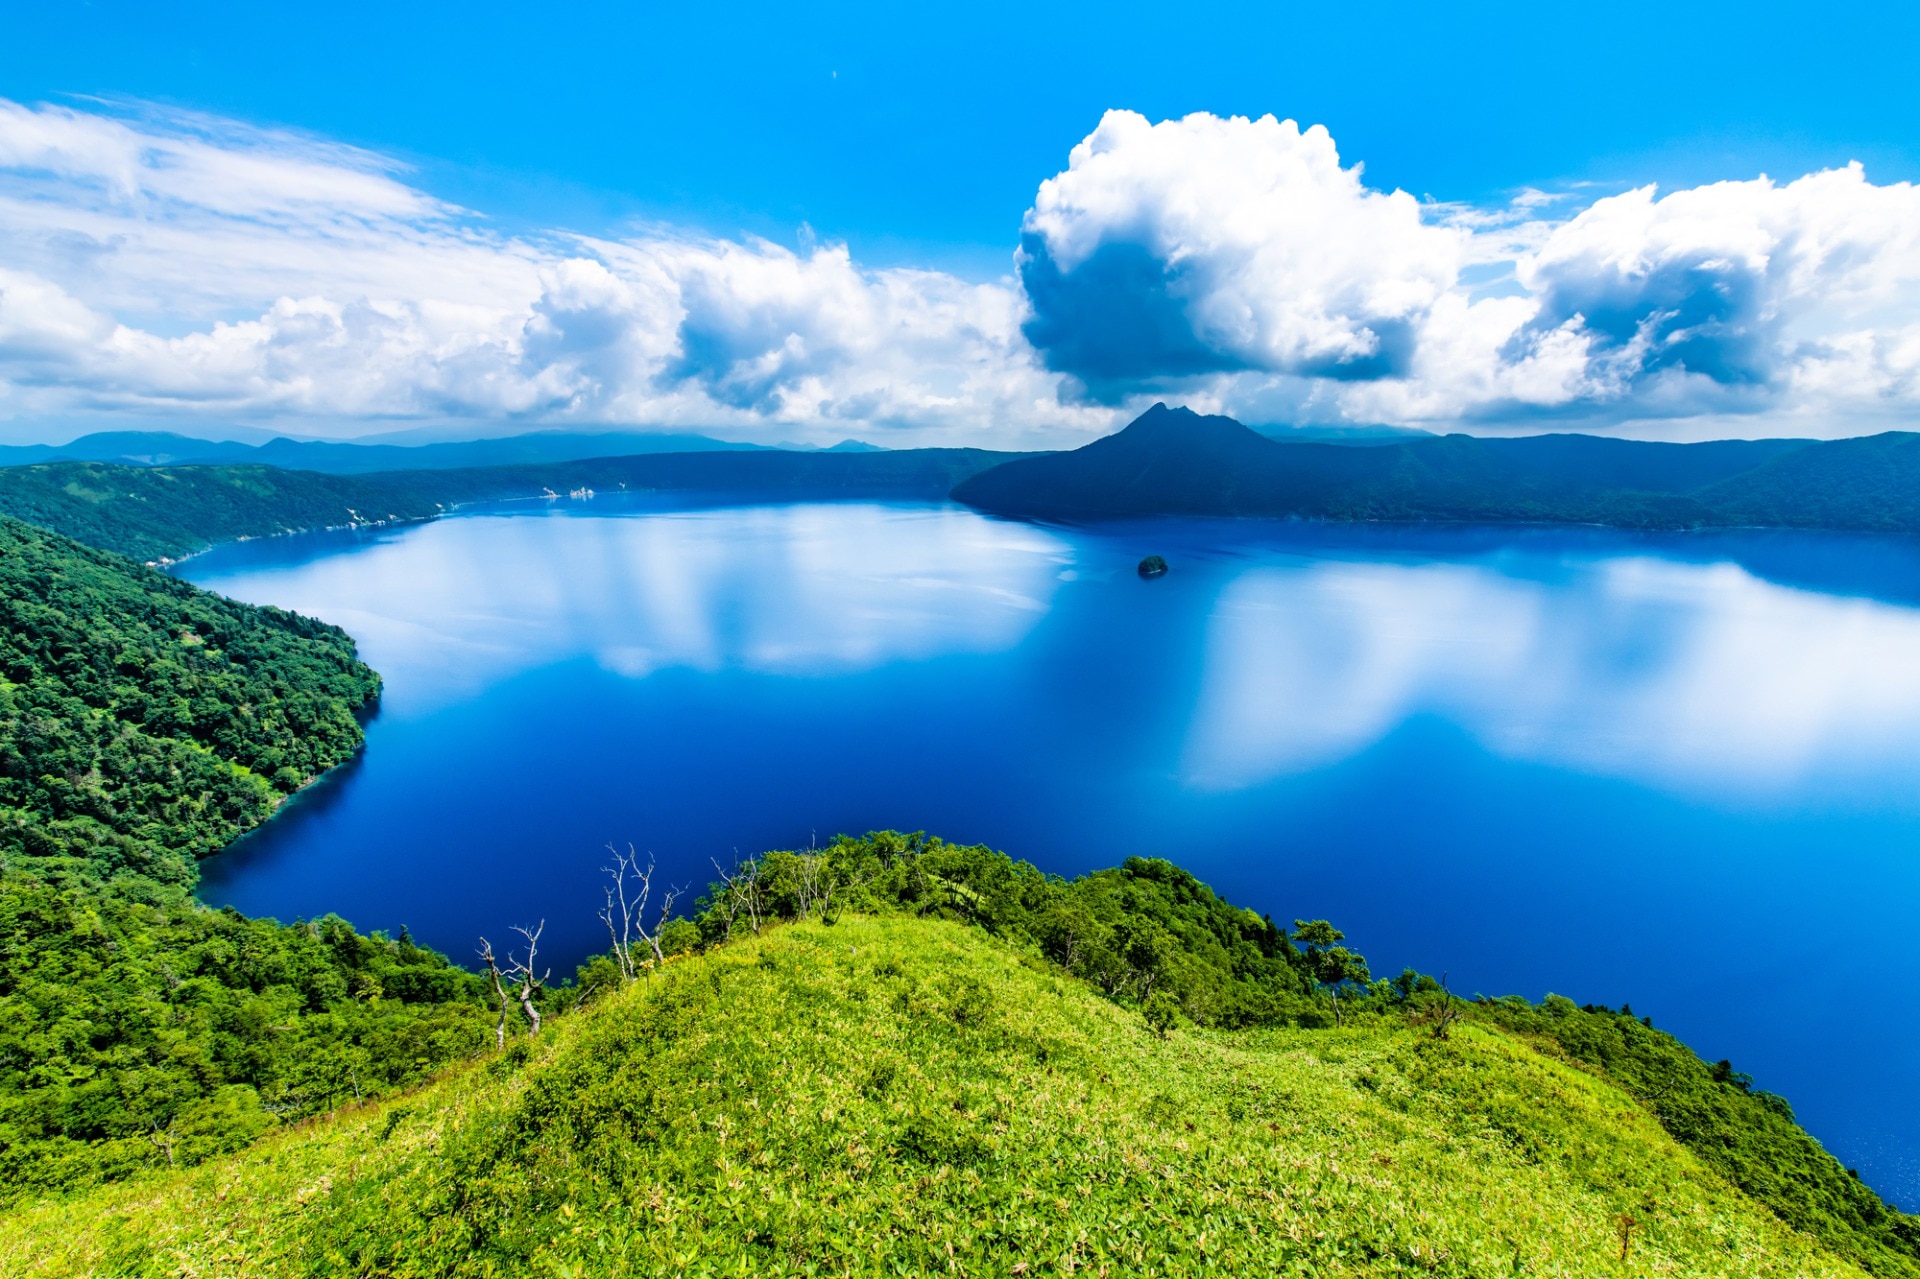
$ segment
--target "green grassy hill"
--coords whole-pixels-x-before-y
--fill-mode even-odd
[[[1461,1023],[1444,1039],[1419,1026],[1379,1021],[1343,1029],[1156,1030],[1043,959],[969,926],[930,919],[851,917],[772,928],[689,958],[410,1096],[344,1110],[185,1173],[161,1173],[0,1218],[0,1272],[15,1276],[1190,1274],[1439,1275],[1845,1275],[1863,1273],[1784,1224],[1680,1145],[1623,1089],[1490,1024]]]

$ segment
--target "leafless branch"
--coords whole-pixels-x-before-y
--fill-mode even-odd
[[[644,969],[651,971],[664,963],[665,958],[659,938],[661,932],[672,917],[673,906],[683,891],[680,887],[668,886],[663,891],[655,922],[650,929],[646,923],[648,901],[652,894],[652,881],[656,867],[651,854],[643,867],[632,846],[624,855],[608,845],[615,864],[602,868],[613,882],[606,890],[606,902],[600,917],[608,929],[615,957],[625,979],[631,981]],[[638,939],[654,954],[651,962],[634,960],[634,944]]]
[[[761,923],[761,908],[758,860],[750,857],[743,862],[736,860],[735,867],[731,873],[721,868],[717,861],[713,863],[726,888],[725,896],[729,936],[734,921],[742,912],[747,916],[752,932],[758,935]]]
[[[156,1121],[150,1121],[151,1130],[146,1136],[148,1141],[158,1150],[165,1154],[170,1168],[175,1167],[175,1149],[174,1122],[171,1118],[164,1131]]]
[[[511,1003],[490,942],[482,936],[478,953],[486,968],[498,1003],[498,1018],[496,1026],[496,1047],[503,1047],[507,1020]]]
[[[533,927],[515,926],[513,931],[521,935],[526,944],[524,957],[517,957],[510,953],[503,968],[488,939],[481,938],[478,953],[486,969],[497,1001],[499,1013],[496,1025],[496,1047],[503,1047],[511,1008],[517,1002],[528,1022],[530,1035],[538,1035],[543,1020],[534,1000],[550,976],[550,970],[536,974],[535,967],[539,940],[544,930],[544,921]]]
[[[534,967],[537,957],[537,946],[544,927],[544,919],[537,926],[515,926],[514,931],[520,934],[526,942],[526,953],[524,959],[509,958],[508,977],[517,983],[516,997],[530,1025],[529,1035],[537,1036],[541,1027],[541,1015],[534,1003],[534,996],[544,985],[550,974],[550,970],[535,975]]]
[[[1447,974],[1443,973],[1441,980],[1442,1001],[1425,1009],[1413,1019],[1415,1023],[1428,1026],[1436,1039],[1449,1039],[1451,1027],[1460,1020],[1462,1015],[1448,984]]]

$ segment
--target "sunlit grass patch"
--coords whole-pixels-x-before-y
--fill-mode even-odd
[[[1462,1024],[1446,1039],[1403,1028],[1154,1033],[1141,1018],[1030,956],[957,924],[850,918],[774,929],[671,967],[542,1036],[402,1099],[341,1113],[192,1171],[21,1210],[0,1224],[0,1269],[11,1275],[493,1275],[1110,1274],[1852,1274],[1703,1167],[1624,1093],[1496,1029]]]

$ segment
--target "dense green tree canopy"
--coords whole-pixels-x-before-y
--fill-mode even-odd
[[[197,861],[266,819],[288,795],[355,751],[363,738],[355,716],[378,696],[379,682],[343,631],[301,616],[237,603],[18,521],[0,517],[0,1200],[35,1187],[82,1183],[154,1163],[181,1163],[242,1144],[277,1122],[413,1079],[480,1042],[485,1018],[473,977],[407,942],[361,936],[337,918],[289,927],[207,909],[192,900]]]
[[[354,713],[374,703],[379,677],[356,659],[352,640],[339,629],[298,615],[239,604],[17,521],[0,518],[0,851],[10,858],[79,857],[104,877],[122,868],[170,882],[191,882],[191,864],[264,819],[284,797],[355,751],[362,737]]]

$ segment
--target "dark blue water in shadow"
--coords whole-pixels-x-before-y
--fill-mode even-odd
[[[1623,1003],[1789,1097],[1804,1123],[1886,1195],[1920,1208],[1920,1032],[1903,1010],[1920,902],[1920,561],[1912,542],[1781,533],[1647,536],[1595,530],[1360,528],[1180,520],[1090,531],[996,522],[956,508],[865,504],[660,508],[605,500],[455,518],[409,529],[240,544],[187,563],[183,575],[240,598],[299,609],[347,626],[388,683],[364,753],[206,869],[205,897],[283,920],[335,911],[368,928],[399,928],[464,960],[480,936],[544,918],[557,966],[598,948],[598,879],[608,841],[652,850],[675,883],[703,885],[713,858],[887,826],[982,841],[1067,875],[1140,853],[1172,857],[1237,901],[1278,918],[1333,917],[1383,971],[1448,970],[1456,990]],[[1168,578],[1142,583],[1132,568],[1149,551],[1173,562]]]

